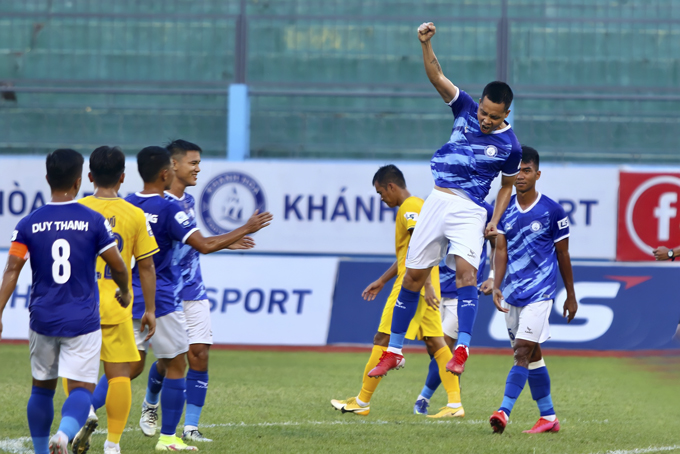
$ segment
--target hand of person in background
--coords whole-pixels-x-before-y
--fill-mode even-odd
[[[246,250],[251,249],[255,246],[255,242],[254,241],[251,237],[245,236],[238,241],[228,246],[227,249],[234,250]]]
[[[493,291],[493,287],[494,281],[491,277],[482,283],[480,287],[480,291],[485,295],[490,295]]]
[[[373,301],[384,286],[384,283],[379,279],[366,286],[368,287],[362,292],[362,297],[367,301]]]
[[[496,306],[497,310],[504,313],[508,313],[509,309],[505,308],[502,306],[503,296],[501,290],[497,288],[493,288],[493,297],[494,305]]]
[[[671,259],[672,258],[668,256],[669,248],[662,246],[658,247],[652,251],[656,261],[662,261]]]
[[[248,233],[254,233],[270,225],[273,218],[272,214],[268,212],[261,213],[257,209],[253,214],[248,220],[244,226]]]
[[[436,295],[436,292],[434,288],[431,284],[426,283],[424,287],[425,289],[425,300],[428,305],[435,310],[439,310],[439,300]]]

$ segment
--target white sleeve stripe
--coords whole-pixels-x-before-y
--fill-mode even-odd
[[[200,229],[197,227],[196,227],[192,229],[183,237],[182,242],[182,243],[186,243],[186,242],[190,236],[194,233]]]
[[[453,99],[448,103],[446,103],[450,106],[452,106],[452,104],[456,102],[459,97],[460,93],[460,88],[456,87],[457,88],[457,92]]]
[[[100,255],[104,252],[112,247],[116,246],[117,244],[115,240],[114,241],[103,248],[98,252],[98,255]]]
[[[570,235],[568,232],[567,234],[555,240],[554,239],[554,243],[556,243],[564,239],[569,237]]]
[[[502,175],[505,176],[514,176],[518,174],[519,173],[519,169],[517,172],[511,174],[509,173],[502,172]]]

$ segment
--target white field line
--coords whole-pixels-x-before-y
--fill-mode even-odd
[[[353,421],[290,421],[254,423],[248,424],[243,422],[237,423],[201,424],[201,428],[241,428],[264,427],[327,426],[369,425],[387,425],[397,423],[392,421],[377,420],[373,421],[361,420]],[[31,437],[20,437],[13,439],[0,439],[0,450],[12,454],[35,454],[31,448]],[[473,420],[457,420],[427,420],[408,422],[401,421],[400,424],[407,425],[468,425],[488,424],[487,419]],[[629,450],[600,451],[592,454],[641,454],[665,452],[676,450],[680,450],[680,445],[640,448]],[[608,424],[608,420],[576,420],[577,424]],[[106,430],[98,429],[94,434],[105,434]],[[125,432],[141,430],[138,428],[126,428]],[[528,421],[523,424],[530,424]]]
[[[604,454],[637,454],[654,453],[672,451],[676,450],[680,450],[680,445],[673,445],[675,446],[655,447],[641,448],[629,450],[622,450],[606,451]],[[597,454],[602,454],[598,452]]]

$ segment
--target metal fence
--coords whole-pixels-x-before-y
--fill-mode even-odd
[[[394,0],[270,0],[160,0],[107,2],[88,0],[0,0],[0,153],[39,153],[68,144],[86,152],[104,143],[121,145],[130,154],[147,145],[183,136],[202,145],[209,156],[225,156],[227,139],[227,90],[230,83],[247,83],[251,94],[251,157],[371,159],[427,159],[448,137],[452,117],[426,79],[415,29],[423,21],[434,21],[438,28],[433,44],[446,75],[462,88],[478,96],[484,84],[494,79],[507,80],[516,92],[514,127],[521,142],[535,146],[548,160],[680,163],[673,134],[680,121],[680,0],[579,1],[491,0],[423,0],[417,3]]]

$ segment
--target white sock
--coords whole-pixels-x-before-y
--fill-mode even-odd
[[[449,403],[448,402],[447,407],[455,409],[459,408],[463,405],[460,403]]]
[[[547,416],[542,416],[540,417],[550,422],[554,422],[556,419],[556,415],[551,415]]]
[[[419,395],[417,399],[418,400],[422,400],[420,399],[424,400],[429,403],[430,401],[430,399],[425,397],[421,395]]]
[[[110,448],[116,448],[120,451],[120,447],[118,443],[114,443],[110,441],[107,439],[105,442],[104,447],[105,449]]]
[[[95,419],[97,418],[95,410],[93,406],[94,405],[91,405],[90,410],[88,417],[90,419]]]
[[[185,425],[184,427],[184,431],[187,432],[193,430],[198,430],[198,427],[190,425]]]
[[[361,407],[365,407],[369,405],[369,403],[361,401],[358,397],[356,399],[356,403]]]
[[[386,351],[401,355],[402,355],[402,350],[401,348],[389,347],[388,347]]]

